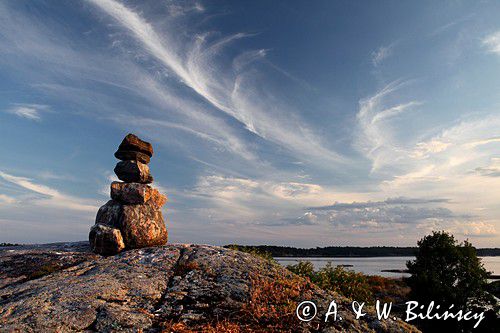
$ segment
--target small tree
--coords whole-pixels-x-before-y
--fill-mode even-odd
[[[407,262],[407,266],[411,275],[407,281],[411,289],[411,299],[417,301],[421,304],[429,304],[432,300],[444,310],[454,303],[454,310],[466,309],[476,311],[483,311],[495,303],[493,299],[486,291],[488,273],[477,256],[475,248],[467,241],[459,244],[451,234],[442,231],[433,233],[418,241],[418,250],[415,260]],[[419,323],[425,332],[436,332],[445,328],[447,332],[465,332],[470,330],[470,322],[434,321],[427,321]],[[482,333],[486,331],[484,321]]]

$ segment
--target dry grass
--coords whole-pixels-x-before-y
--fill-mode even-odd
[[[162,329],[162,333],[210,333],[237,333],[250,332],[248,331],[242,331],[238,324],[227,321],[222,321],[215,323],[209,323],[201,325],[194,327],[192,325],[188,325],[184,323],[174,323],[167,325]]]
[[[311,297],[311,289],[312,285],[310,281],[288,273],[280,273],[271,277],[264,276],[256,273],[250,277],[251,285],[248,302],[236,313],[229,319],[196,325],[179,322],[162,323],[163,332],[193,333],[198,332],[217,333],[283,332],[292,332],[300,327],[300,323],[296,317],[295,310],[298,303],[303,300]]]
[[[278,328],[288,328],[299,323],[295,315],[295,310],[299,300],[303,299],[311,288],[311,283],[305,279],[299,278],[291,274],[282,274],[276,279],[258,275],[251,277],[252,285],[250,296],[250,300],[242,310],[246,317],[250,318],[258,326]]]
[[[367,280],[371,290],[374,296],[373,299],[378,299],[383,302],[389,302],[398,303],[405,302],[409,297],[410,289],[404,281],[405,280],[387,278],[379,276],[366,276]]]

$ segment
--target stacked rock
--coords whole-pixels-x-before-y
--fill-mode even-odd
[[[153,154],[153,149],[151,144],[140,139],[132,134],[128,134],[123,140],[115,154],[116,158],[120,159],[114,170],[119,179],[124,182],[111,182],[111,200],[99,209],[95,224],[91,229],[89,235],[89,241],[94,252],[105,255],[115,254],[125,249],[130,249],[162,245],[167,242],[168,235],[160,208],[166,203],[167,198],[148,184],[153,182],[148,165]]]

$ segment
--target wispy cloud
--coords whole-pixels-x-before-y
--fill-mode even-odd
[[[356,145],[372,163],[372,173],[381,179],[379,190],[388,196],[396,193],[408,196],[429,196],[450,198],[453,202],[442,202],[440,207],[454,212],[446,219],[447,223],[425,219],[425,223],[418,223],[424,231],[440,227],[466,234],[466,230],[475,230],[474,224],[481,225],[485,234],[490,233],[496,222],[495,217],[498,211],[490,193],[498,193],[499,180],[496,176],[496,163],[490,158],[495,155],[498,144],[498,129],[500,118],[494,113],[483,116],[470,116],[433,130],[425,129],[401,136],[400,128],[403,121],[411,121],[420,114],[405,112],[422,105],[416,101],[400,102],[403,88],[409,85],[403,82],[397,81],[386,86],[374,95],[361,100],[357,116],[359,131],[356,137]],[[356,209],[367,210],[383,208],[387,214],[397,213],[388,202],[375,201],[367,204],[352,204],[352,208],[330,205],[325,208],[355,210],[355,205],[362,205]],[[423,210],[414,211],[413,204],[402,204],[408,208],[406,218],[415,220]],[[482,207],[481,216],[461,218],[470,214],[478,204]],[[433,203],[428,203],[419,208],[432,208]],[[465,228],[460,230],[460,224]]]
[[[444,203],[449,202],[449,199],[441,198],[433,198],[429,199],[421,198],[414,198],[399,197],[395,198],[389,198],[383,201],[351,202],[353,203],[340,203],[338,202],[331,205],[305,208],[308,210],[335,210],[356,209],[360,209],[378,207],[396,205],[418,205],[438,203]]]
[[[100,194],[105,197],[109,197],[110,195],[110,183],[117,181],[121,181],[118,178],[115,174],[110,172],[106,172],[105,175],[105,180],[99,189],[99,194]]]
[[[180,4],[176,1],[172,0],[167,0],[166,4],[169,14],[173,17],[183,16],[189,14],[193,12],[198,13],[204,12],[205,10],[204,5],[197,1],[185,1],[184,3]]]
[[[243,70],[250,64],[261,59],[265,58],[267,54],[267,50],[265,49],[260,49],[258,50],[254,50],[246,51],[242,53],[233,59],[233,66],[235,70],[239,72]]]
[[[137,121],[137,131],[149,135],[158,131],[151,127],[161,127],[168,123],[185,134],[198,136],[203,142],[205,138],[213,138],[212,145],[245,159],[255,159],[255,154],[251,152],[248,144],[243,141],[238,130],[222,117],[214,115],[212,110],[182,93],[178,93],[178,87],[159,77],[157,72],[146,70],[129,58],[130,50],[123,50],[123,54],[110,56],[108,52],[122,50],[113,48],[97,52],[87,49],[86,44],[74,43],[73,39],[67,36],[64,28],[51,26],[39,21],[37,17],[28,17],[19,13],[15,14],[0,3],[0,42],[0,51],[5,55],[4,62],[8,56],[13,57],[7,64],[24,79],[28,79],[31,86],[48,96],[71,103],[80,115],[115,121],[121,127],[130,128],[131,109],[133,109],[133,116]],[[180,141],[170,139],[163,129],[161,134],[154,137],[156,142],[172,145]],[[122,108],[116,107],[123,102],[121,92],[139,101],[136,105],[132,104]],[[32,117],[41,117],[41,112],[50,111],[42,105],[13,105],[37,109]],[[43,64],[34,72],[21,64],[34,60]]]
[[[12,204],[16,202],[16,200],[15,198],[4,194],[0,194],[0,204]]]
[[[71,175],[65,174],[61,174],[46,170],[37,174],[37,178],[44,180],[52,180],[71,181],[75,181],[78,179],[77,178]]]
[[[450,209],[439,205],[450,203],[448,199],[437,198],[433,199],[399,197],[401,198],[390,198],[383,201],[375,201],[344,203],[339,201],[333,205],[307,208],[308,212],[295,220],[290,221],[291,224],[300,223],[307,217],[311,224],[332,225],[338,231],[349,232],[357,232],[361,231],[379,233],[392,231],[399,233],[416,232],[424,234],[438,229],[445,230],[464,236],[482,236],[491,237],[496,235],[494,224],[480,220],[476,215],[455,213]]]
[[[386,60],[388,58],[393,54],[393,50],[395,46],[395,43],[393,43],[387,46],[383,46],[379,47],[376,51],[372,52],[371,56],[372,64],[376,67],[382,64],[382,62]]]
[[[7,113],[10,113],[22,118],[28,119],[29,120],[40,121],[42,112],[50,110],[48,105],[35,104],[17,103],[6,110]]]
[[[153,171],[171,197],[167,215],[174,240],[211,241],[249,239],[279,243],[296,241],[309,246],[312,241],[328,245],[333,242],[382,243],[414,243],[414,232],[424,233],[433,228],[447,228],[465,235],[482,236],[493,233],[498,223],[499,167],[497,161],[500,122],[497,112],[492,85],[482,87],[476,83],[477,73],[469,74],[476,57],[478,52],[470,52],[457,69],[440,71],[448,52],[466,54],[469,46],[479,47],[498,55],[498,31],[488,35],[464,25],[463,34],[455,21],[432,32],[432,24],[422,30],[427,46],[419,39],[385,45],[361,55],[375,68],[355,79],[323,75],[335,69],[340,60],[334,53],[331,61],[302,59],[299,47],[295,59],[282,59],[289,42],[267,38],[275,31],[260,31],[256,25],[246,32],[212,19],[222,11],[200,1],[169,1],[144,3],[116,0],[88,0],[86,5],[73,8],[64,22],[52,15],[49,2],[39,5],[47,10],[30,11],[14,2],[0,2],[0,68],[7,74],[7,84],[14,83],[5,93],[4,117],[20,117],[33,121],[44,121],[56,106],[66,113],[57,122],[79,122],[106,131],[133,131],[159,148]],[[70,194],[76,185],[81,193],[109,195],[110,174],[104,174],[100,166],[86,162],[57,167],[57,173],[23,159],[22,178],[9,171],[22,169],[5,159],[0,184],[0,207],[3,226],[28,230],[44,231],[43,221],[56,221],[51,230],[80,215],[80,240],[87,234],[99,203]],[[403,66],[408,59],[400,58],[401,66],[385,67],[401,47],[413,53],[418,65]],[[68,151],[78,149],[83,157],[94,147],[71,147],[79,138],[65,141],[47,134]],[[392,77],[419,77],[418,81],[395,80],[378,90],[373,87],[373,72],[381,85]],[[68,174],[85,175],[91,179],[75,180]],[[72,22],[91,22],[91,30]],[[357,94],[368,89],[375,91],[363,98]],[[437,36],[445,31],[458,40]],[[358,66],[351,61],[359,56],[344,60],[347,66]],[[39,100],[48,105],[20,103]],[[11,140],[28,140],[20,134]],[[311,47],[325,47],[311,40]],[[467,108],[480,105],[482,112]],[[43,150],[27,157],[35,159]],[[312,89],[307,80],[314,80]],[[449,102],[463,99],[464,103]]]
[[[498,31],[488,35],[482,39],[482,43],[484,46],[488,51],[489,52],[494,53],[498,55],[500,55],[500,31]]]
[[[208,175],[200,177],[193,191],[188,191],[183,194],[208,202],[210,207],[217,208],[218,214],[214,218],[233,221],[236,215],[241,222],[273,224],[277,223],[300,212],[305,205],[324,204],[334,198],[355,199],[363,198],[364,194],[340,193],[316,184],[293,182],[279,182],[263,179],[251,179],[235,177],[228,177],[221,175]]]
[[[352,209],[334,210],[329,213],[328,218],[332,223],[340,224],[349,226],[371,226],[367,222],[375,223],[376,225],[385,224],[385,225],[393,223],[402,224],[416,224],[426,220],[448,219],[457,217],[448,209],[440,207],[433,208],[425,207],[393,206],[388,205],[375,208],[371,207],[367,207]]]
[[[475,148],[479,146],[485,145],[493,143],[500,143],[500,137],[492,137],[490,138],[480,139],[480,140],[469,142],[464,144],[464,147],[470,149]]]
[[[395,143],[394,132],[394,128],[389,122],[398,116],[415,108],[422,104],[420,101],[411,101],[388,106],[384,102],[386,97],[409,83],[405,82],[395,81],[387,85],[373,96],[363,99],[359,103],[359,111],[356,116],[359,127],[355,143],[360,150],[372,161],[372,171],[376,171],[389,163],[393,163],[399,154],[401,149],[400,145]]]
[[[302,215],[298,217],[294,218],[285,218],[281,219],[258,222],[257,225],[275,227],[283,227],[283,226],[287,227],[294,226],[318,226],[320,220],[317,215],[316,215],[311,212],[307,212]]]
[[[410,157],[418,159],[427,158],[432,154],[440,153],[446,150],[450,145],[450,143],[441,141],[440,139],[431,139],[430,141],[424,142],[418,142],[415,147],[412,153],[410,153]]]
[[[32,198],[30,202],[40,206],[88,212],[95,212],[98,207],[96,201],[76,197],[62,193],[55,189],[35,182],[31,179],[12,175],[0,171],[0,177],[7,181],[33,193],[41,195],[40,197]]]
[[[243,124],[246,129],[264,139],[280,145],[295,153],[304,157],[309,156],[321,161],[342,162],[346,159],[333,150],[326,147],[312,129],[296,114],[293,118],[289,115],[293,109],[288,105],[283,108],[277,103],[273,103],[276,107],[269,109],[269,103],[258,104],[257,101],[266,101],[270,99],[255,88],[253,78],[247,73],[242,73],[237,70],[241,68],[241,63],[236,61],[237,69],[224,67],[218,60],[221,51],[232,42],[251,36],[246,33],[237,33],[214,40],[213,33],[200,33],[187,39],[181,46],[167,31],[160,36],[151,23],[131,9],[114,0],[88,0],[112,17],[136,39],[152,57],[156,59],[175,75],[183,83],[216,109],[232,117]],[[260,50],[256,56],[264,55]]]
[[[481,176],[490,177],[500,177],[500,158],[492,158],[490,163],[486,166],[482,167],[476,167],[473,172]]]

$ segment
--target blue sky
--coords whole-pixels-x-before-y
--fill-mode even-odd
[[[359,2],[343,1],[153,1],[90,0],[84,1],[1,1],[0,10],[0,242],[48,242],[86,239],[98,208],[108,200],[115,162],[113,154],[124,135],[131,132],[153,143],[156,152],[150,165],[156,185],[170,197],[164,211],[171,242],[270,244],[301,246],[349,245],[412,245],[431,230],[450,230],[460,239],[468,238],[477,246],[499,246],[500,236],[500,3],[485,1]]]

